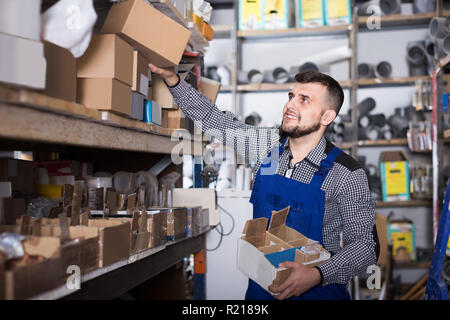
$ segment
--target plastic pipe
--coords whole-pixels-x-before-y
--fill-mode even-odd
[[[376,104],[375,100],[373,98],[369,97],[365,99],[358,104],[359,117],[362,117],[366,115],[375,108]]]
[[[389,15],[399,13],[401,12],[401,0],[380,0],[380,8],[382,12],[386,15]]]
[[[427,13],[434,12],[435,10],[436,1],[434,0],[414,0],[413,3],[413,12],[416,13]]]
[[[374,71],[377,78],[387,78],[391,76],[392,70],[392,66],[389,62],[385,61],[381,61],[383,62],[378,63]]]
[[[435,39],[442,38],[447,34],[446,29],[446,18],[438,17],[433,17],[430,22],[429,25],[429,33],[431,37]]]
[[[421,76],[427,74],[427,65],[426,54],[424,44],[422,41],[416,41],[414,42],[409,42],[407,48],[407,59],[409,68],[409,72],[410,76]]]
[[[314,55],[304,58],[299,61],[299,65],[303,65],[304,63],[311,62],[319,66],[324,65],[330,64],[335,62],[350,58],[352,54],[351,49],[347,46],[341,46],[336,48],[327,50],[323,50],[323,51]]]
[[[242,70],[238,72],[238,82],[241,83],[246,83],[244,84],[250,83],[257,84],[262,83],[263,79],[263,74],[259,71],[255,69],[250,69],[252,70],[246,71]]]
[[[359,64],[358,65],[358,77],[361,78],[373,78],[375,75],[375,67],[373,64],[365,63],[361,63]]]
[[[264,71],[264,80],[265,82],[281,84],[281,83],[285,83],[287,82],[289,78],[288,73],[284,68],[278,67],[273,70],[268,70]]]

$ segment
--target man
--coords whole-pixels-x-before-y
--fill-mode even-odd
[[[279,130],[249,126],[236,119],[232,113],[222,112],[171,70],[158,68],[150,64],[151,71],[162,76],[178,105],[189,118],[200,123],[202,131],[216,130],[216,138],[233,147],[249,161],[257,162],[251,199],[253,206],[254,218],[265,217],[270,219],[272,210],[279,210],[289,205],[290,209],[286,224],[312,239],[320,242],[332,255],[330,259],[317,267],[311,268],[292,261],[286,261],[278,266],[291,269],[290,275],[279,287],[269,286],[274,297],[250,279],[245,299],[350,299],[346,286],[351,278],[367,270],[368,266],[376,263],[380,251],[375,224],[375,201],[371,198],[366,174],[357,161],[336,147],[324,137],[325,131],[338,114],[344,99],[343,90],[333,78],[318,72],[309,71],[297,74],[295,78],[296,82],[288,96],[288,100],[283,109],[282,123]]]

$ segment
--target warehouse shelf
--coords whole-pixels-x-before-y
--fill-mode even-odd
[[[204,242],[206,234],[210,229],[209,228],[199,235],[174,241],[170,241],[163,245],[153,248],[148,249],[108,266],[96,269],[82,276],[80,289],[69,289],[66,284],[55,289],[41,294],[32,298],[32,300],[54,300],[63,298],[68,299],[113,299],[117,297],[156,275],[190,255],[200,250],[204,249]]]
[[[379,78],[359,79],[358,82],[358,86],[361,87],[387,86],[398,86],[414,84],[417,80],[427,81],[431,81],[431,77],[427,76],[409,76],[407,77],[399,77]]]
[[[191,30],[192,34],[188,44],[192,47],[194,51],[197,51],[204,54],[206,50],[205,48],[209,46],[209,42],[196,25],[192,23],[187,21],[184,17],[178,10],[171,2],[170,0],[149,0],[153,7],[157,9],[178,23],[182,25]]]
[[[381,140],[358,140],[357,142],[357,146],[360,147],[372,147],[397,146],[407,146],[408,144],[407,139],[397,139],[385,140],[379,139]],[[354,143],[350,142],[344,142],[342,143],[337,143],[336,145],[342,149],[350,149]]]
[[[0,85],[0,137],[6,139],[60,144],[142,152],[170,154],[175,146],[179,143],[175,138],[172,142],[172,135],[177,136],[178,132],[173,130],[116,115],[108,112],[91,109],[76,103],[53,98],[41,93],[29,90],[12,88]],[[202,140],[194,140],[190,152],[198,152],[202,150]]]
[[[333,26],[326,26],[306,28],[291,28],[285,29],[263,30],[239,30],[236,35],[240,38],[268,38],[287,37],[294,36],[296,37],[301,36],[324,35],[333,35],[341,33],[346,33],[352,29],[352,25],[348,24],[343,25]]]
[[[431,264],[431,261],[412,261],[410,262],[394,262],[394,268],[397,269],[429,269]]]
[[[414,14],[410,15],[396,14],[385,16],[380,16],[380,25],[381,29],[388,27],[407,27],[414,26],[427,25],[432,18],[436,16],[434,12],[432,13],[422,13]],[[358,22],[360,29],[365,30],[372,30],[367,27],[367,22],[371,23],[373,18],[369,17],[358,17]],[[443,16],[450,15],[450,10],[445,10]],[[379,29],[373,29],[373,31],[377,31]]]
[[[378,208],[402,207],[431,207],[432,205],[432,201],[430,200],[411,200],[409,201],[397,201],[389,202],[377,201],[376,206]]]

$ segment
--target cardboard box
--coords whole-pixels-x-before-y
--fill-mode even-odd
[[[137,91],[148,99],[149,70],[148,63],[146,59],[136,50],[134,50],[133,57],[133,70],[132,87],[131,85],[132,91]]]
[[[150,240],[150,233],[148,230],[148,214],[142,214],[141,211],[137,211],[133,216],[133,218],[114,218],[114,220],[120,220],[118,221],[128,222],[130,225],[130,253],[135,254],[140,252],[149,248]]]
[[[159,75],[153,74],[152,77],[152,95],[153,101],[156,101],[162,108],[167,109],[175,109],[179,108],[177,107],[173,97],[163,79]]]
[[[167,222],[166,213],[158,210],[152,212],[148,212],[148,230],[150,234],[149,244],[148,247],[151,248],[156,247],[163,244],[167,242]]]
[[[90,219],[87,226],[99,228],[100,243],[99,258],[99,266],[104,267],[126,258],[129,256],[131,243],[131,227],[129,222],[125,222],[113,220],[95,219]]]
[[[186,127],[186,119],[181,109],[174,110],[166,109],[162,109],[163,118],[162,123],[163,126],[167,128],[174,129],[185,129]]]
[[[263,4],[261,0],[240,0],[239,3],[239,30],[246,30],[263,29]]]
[[[79,78],[77,82],[77,102],[78,102],[84,105],[88,108],[113,111],[128,116],[131,114],[131,89],[130,87],[115,79],[88,78],[84,79]]]
[[[302,28],[303,27],[317,27],[325,25],[324,8],[322,0],[296,0],[296,5],[298,17],[298,27]]]
[[[69,226],[70,239],[74,240],[78,239],[79,243],[78,251],[80,252],[79,266],[82,274],[87,273],[99,267],[99,235],[100,233],[99,228],[95,227],[83,226]],[[61,228],[59,225],[48,224],[41,226],[41,236],[61,237]]]
[[[140,52],[150,62],[160,67],[168,67],[178,65],[179,62],[191,35],[191,31],[184,27],[142,0],[129,0],[113,5],[109,11],[102,29],[100,33],[114,33],[118,34]]]
[[[263,28],[267,30],[280,29],[285,29],[289,28],[289,15],[290,13],[289,8],[289,4],[290,0],[280,0],[276,1],[270,0],[263,1],[264,6],[263,11],[264,9]]]
[[[144,117],[144,111],[145,97],[139,93],[132,90],[131,95],[131,108],[130,117],[135,119],[138,120],[143,121]]]
[[[144,107],[144,114],[143,121],[147,123],[152,123],[161,126],[162,114],[162,110],[163,110],[159,104],[155,101],[147,100],[145,100]]]
[[[278,264],[285,261],[294,261],[305,265],[311,267],[321,264],[330,258],[330,253],[321,246],[319,242],[311,240],[295,230],[284,225],[289,212],[290,206],[279,211],[273,211],[268,230],[266,232],[268,220],[267,218],[263,218],[248,220],[245,225],[243,232],[244,235],[239,239],[238,248],[238,268],[251,279],[257,283],[263,288],[268,291],[268,286],[273,285],[279,285],[285,281],[290,273],[291,269],[279,268]]]
[[[77,59],[77,78],[113,78],[121,81],[129,86],[133,85],[133,47],[116,35],[112,34],[104,34],[100,35],[93,35],[89,46],[84,55]]]
[[[193,21],[194,25],[196,25],[199,31],[202,32],[203,28],[205,23],[202,18],[194,13],[193,14]]]
[[[376,214],[376,225],[378,236],[380,247],[380,254],[377,263],[379,265],[385,267],[390,264],[389,263],[390,259],[389,255],[388,242],[389,244],[388,235],[388,224],[387,217],[381,214],[377,213]]]
[[[71,52],[50,42],[44,41],[44,53],[47,63],[45,93],[50,96],[68,101],[75,102],[76,100],[76,80],[77,76],[76,61]]]
[[[186,206],[193,207],[200,206],[205,209],[209,209],[209,214],[208,225],[217,225],[220,221],[219,213],[216,207],[216,200],[215,193],[213,189],[203,188],[193,188],[189,189],[177,188],[173,188],[173,206]]]
[[[351,7],[350,0],[324,0],[325,20],[325,24],[331,26],[336,25],[351,24]]]
[[[41,23],[41,0],[35,0],[32,1],[28,0],[0,0],[0,33],[12,35],[36,41],[40,41]]]
[[[198,206],[194,207],[187,207],[188,213],[188,220],[187,224],[188,226],[187,233],[188,237],[191,236],[195,237],[196,236],[202,233],[204,229],[204,217],[203,210],[201,206]]]
[[[201,76],[200,80],[199,91],[206,97],[211,101],[211,103],[215,104],[221,85],[221,83]]]
[[[46,61],[44,55],[43,44],[38,41],[26,39],[2,33],[0,33],[0,81],[15,85],[21,85],[37,89],[44,89],[46,80]],[[23,23],[22,19],[19,23]]]
[[[166,216],[167,224],[167,240],[178,240],[187,237],[187,207],[169,208],[151,207],[152,210],[158,210]]]
[[[14,159],[0,158],[0,181],[11,181],[12,191],[27,192],[34,192],[34,171],[33,162],[29,161],[20,160]]]
[[[411,221],[407,220],[400,221],[391,221],[388,226],[388,237],[390,242],[392,246],[392,255],[394,260],[401,262],[416,261],[417,259],[415,241],[415,230],[414,225]]]
[[[61,247],[58,238],[50,237],[30,237],[22,242],[25,251],[28,255],[41,256],[39,259],[27,264],[21,263],[10,269],[5,271],[5,295],[6,299],[10,300],[14,299],[18,300],[27,299],[55,288],[63,284],[63,277],[61,265],[60,251]]]
[[[409,167],[408,159],[404,151],[390,151],[388,152],[382,152],[380,156],[380,175],[382,187],[382,201],[406,201],[410,200],[410,190]]]

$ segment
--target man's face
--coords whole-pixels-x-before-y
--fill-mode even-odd
[[[318,83],[296,83],[289,93],[289,99],[283,109],[282,130],[287,133],[290,137],[295,138],[307,135],[320,129],[321,125],[321,118],[325,110],[328,109],[328,93],[326,87]]]

